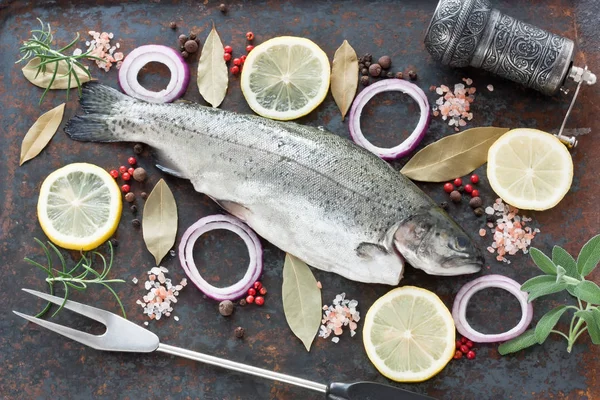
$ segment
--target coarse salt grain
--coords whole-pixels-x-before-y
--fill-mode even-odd
[[[360,314],[356,309],[358,305],[358,301],[354,300],[349,300],[345,298],[345,293],[337,294],[333,301],[333,304],[329,306],[323,306],[324,311],[319,332],[319,337],[327,338],[333,333],[338,340],[333,341],[336,343],[339,341],[339,337],[343,332],[343,326],[349,326],[351,337],[355,335],[357,327],[357,323],[360,319]]]
[[[136,284],[138,283],[138,279],[135,277],[133,277],[132,280],[133,283]]]
[[[488,85],[487,86],[487,90],[491,92],[495,91],[494,90],[494,86],[490,84]]]
[[[145,289],[149,292],[143,296],[143,301],[139,300],[135,302],[143,308],[143,313],[151,319],[159,320],[163,317],[170,317],[173,310],[172,305],[176,303],[179,292],[187,283],[186,278],[182,279],[178,285],[173,285],[171,279],[166,278],[165,274],[169,270],[161,266],[162,267],[154,267],[147,273],[148,279],[144,284]],[[177,315],[173,318],[178,320]]]

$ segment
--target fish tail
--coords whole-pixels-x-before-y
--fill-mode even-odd
[[[107,86],[94,82],[87,82],[82,87],[82,94],[80,99],[80,103],[85,115],[77,116],[70,119],[65,126],[64,130],[71,139],[80,141],[103,142],[113,142],[125,140],[109,128],[109,122],[112,117],[120,115],[127,106],[133,105],[137,101],[121,93],[117,90]]]

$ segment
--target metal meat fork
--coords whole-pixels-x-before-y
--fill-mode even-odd
[[[275,372],[228,360],[160,343],[158,336],[148,330],[113,313],[73,301],[67,300],[63,307],[104,324],[107,328],[105,333],[101,335],[94,335],[80,331],[18,312],[12,311],[17,315],[39,325],[97,350],[125,352],[148,353],[158,351],[243,373],[294,385],[322,393],[330,400],[436,400],[430,397],[398,388],[373,382],[339,383],[333,382],[327,385],[280,373]],[[63,299],[55,296],[28,289],[22,289],[26,292],[58,305],[63,304]]]

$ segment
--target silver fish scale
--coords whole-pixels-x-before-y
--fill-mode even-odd
[[[190,179],[196,190],[216,199],[227,210],[246,221],[259,234],[280,248],[295,255],[317,268],[338,273],[351,279],[386,283],[400,279],[389,276],[398,273],[398,257],[394,254],[391,241],[383,242],[394,225],[413,214],[421,207],[430,208],[434,203],[409,180],[376,156],[347,140],[319,129],[288,122],[284,123],[192,104],[150,104],[130,100],[116,106],[117,114],[111,118],[110,128],[119,140],[144,142],[158,150],[160,164],[179,172],[181,176]],[[389,259],[365,260],[357,255],[357,247],[364,242],[380,244],[390,252]],[[383,272],[376,278],[373,273],[383,263],[389,263],[390,273]]]

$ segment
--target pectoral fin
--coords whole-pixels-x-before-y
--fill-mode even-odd
[[[384,256],[388,254],[388,251],[381,245],[373,243],[366,242],[362,242],[357,246],[356,251],[357,255],[362,258],[367,259],[371,259],[376,258],[380,256]]]

